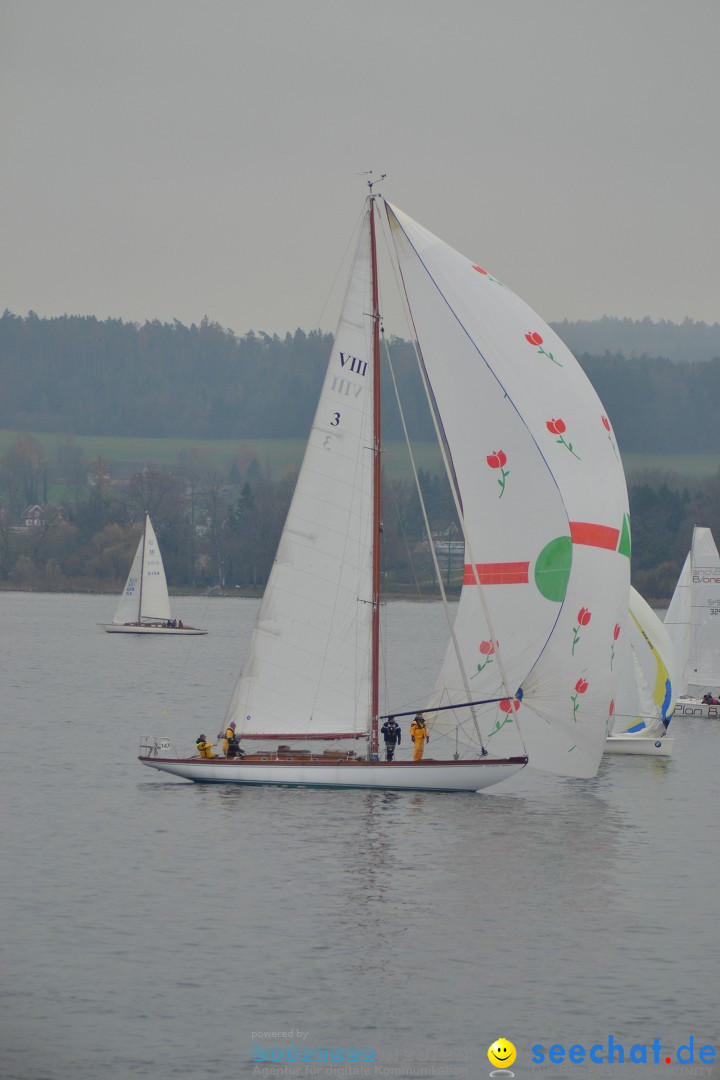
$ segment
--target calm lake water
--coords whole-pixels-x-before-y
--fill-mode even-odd
[[[333,1047],[344,1051],[342,1065],[289,1063],[264,1076],[489,1076],[488,1045],[501,1036],[516,1044],[515,1077],[720,1076],[697,1056],[702,1046],[720,1048],[718,951],[720,894],[718,835],[720,722],[696,720],[674,722],[675,755],[668,760],[611,757],[592,781],[557,779],[527,770],[482,796],[203,787],[162,777],[136,762],[141,734],[169,734],[190,745],[200,731],[218,732],[247,645],[258,602],[244,599],[175,599],[174,615],[211,631],[205,638],[137,638],[105,635],[95,624],[112,618],[113,597],[0,595],[3,652],[2,854],[0,1076],[5,1080],[106,1080],[263,1076],[260,1051]],[[394,708],[415,707],[430,686],[444,645],[443,616],[436,604],[393,603],[387,609],[389,636],[401,662],[390,692]],[[625,1062],[609,1064],[533,1064],[532,1046],[607,1046],[610,1038],[625,1049]],[[647,1045],[650,1063],[654,1038],[663,1047],[659,1065],[627,1062],[631,1046]],[[374,1051],[374,1064],[346,1061],[352,1048]],[[692,1041],[693,1064],[677,1065],[677,1049]]]

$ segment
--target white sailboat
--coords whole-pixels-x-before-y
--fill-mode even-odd
[[[627,634],[621,639],[619,634],[616,652],[619,669],[619,678],[612,709],[608,719],[608,736],[605,746],[605,754],[626,754],[667,757],[672,754],[675,739],[667,734],[675,705],[677,679],[674,650],[666,629],[658,617],[638,592],[631,586]]]
[[[161,736],[142,739],[141,763],[192,781],[474,792],[513,775],[527,763],[562,775],[593,776],[601,759],[615,680],[610,653],[615,625],[625,625],[628,606],[630,538],[625,479],[609,421],[590,383],[566,347],[526,304],[478,264],[460,254],[373,192],[371,184],[339,325],[303,463],[244,666],[227,713],[248,751],[242,759],[182,757]],[[408,715],[407,709],[380,708],[380,321],[376,245],[377,220],[381,220],[407,303],[420,371],[443,450],[465,544],[465,580],[445,659],[428,712],[431,757],[410,761],[404,745],[393,761],[378,760],[378,721],[387,714]],[[575,626],[577,609],[593,613],[591,620]]]
[[[172,619],[166,577],[161,554],[150,518],[146,513],[143,531],[126,583],[111,624],[101,624],[102,629],[109,633],[178,635],[197,635],[206,634],[207,630],[187,626]]]
[[[675,716],[712,718],[720,720],[720,705],[704,702],[703,697],[709,695],[717,700],[720,693],[720,557],[710,529],[696,526],[693,530],[692,542],[665,618],[665,625],[675,648],[678,666],[678,698],[675,709]]]

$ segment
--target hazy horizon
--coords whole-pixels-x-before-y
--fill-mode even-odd
[[[720,8],[714,1],[637,0],[596,5],[569,0],[450,0],[442,6],[423,0],[370,0],[360,7],[349,0],[158,0],[117,5],[89,0],[2,0],[0,6],[0,98],[2,109],[4,227],[0,306],[15,313],[196,323],[205,317],[239,334],[335,328],[337,276],[366,195],[366,169],[389,173],[381,191],[433,232],[504,280],[549,322],[623,318],[717,323],[720,318],[716,263],[720,146],[715,136]]]

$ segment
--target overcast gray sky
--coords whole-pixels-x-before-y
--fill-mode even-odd
[[[66,313],[196,323],[206,316],[242,334],[250,329],[272,332],[333,326],[336,315],[325,303],[366,194],[362,169],[388,172],[382,191],[391,201],[512,287],[548,320],[622,316],[719,321],[720,11],[716,0],[189,0],[0,0],[0,56],[2,244],[0,258],[0,308],[48,316]]]

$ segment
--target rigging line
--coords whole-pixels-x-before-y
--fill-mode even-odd
[[[322,332],[320,324],[324,315],[336,286],[349,252],[354,242],[357,243],[355,239],[361,225],[365,212],[364,206],[358,217],[354,228],[350,235],[349,239],[324,302],[318,319],[316,323],[316,329]]]
[[[454,471],[448,458],[448,451],[442,435],[432,392],[422,356],[418,338],[398,260],[391,260],[394,271],[397,262],[396,277],[398,273],[402,284],[400,291],[409,323],[413,333],[413,346],[444,465],[451,489],[458,519],[478,592],[482,608],[491,637],[495,637],[484,588],[481,584],[476,560],[469,541]],[[512,701],[512,714],[524,752],[526,752],[523,736],[517,717],[518,708],[514,694],[511,694],[504,664],[498,647],[495,653],[502,685],[507,695]],[[460,671],[469,697],[470,693],[467,687],[467,676],[455,644]],[[404,235],[411,249],[423,266],[425,265],[403,230]],[[430,278],[447,305],[452,310],[448,302],[428,272]],[[386,212],[388,215],[388,204],[383,200]]]
[[[424,498],[420,484],[415,461],[411,446],[404,413],[397,385],[394,369],[386,342],[386,357],[392,380],[399,412],[419,499],[424,524],[429,543],[433,564],[443,603],[452,641],[456,653],[465,691],[469,700],[471,695],[466,672],[461,657],[453,622],[450,617],[446,591],[442,578],[432,537]],[[473,709],[472,714],[477,736],[484,751],[485,748],[477,717]]]
[[[431,713],[456,710],[463,708],[471,708],[478,705],[495,704],[513,699],[510,697],[498,697],[489,699],[481,699],[465,702],[461,702],[445,706],[436,706],[420,711]],[[417,710],[411,710],[406,712],[396,712],[383,715],[378,717],[378,719],[386,719],[392,716],[396,718],[404,716],[416,715]]]

